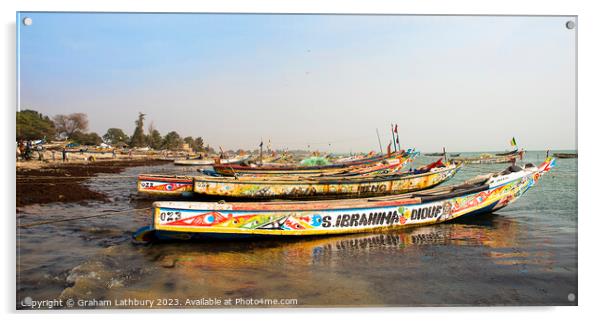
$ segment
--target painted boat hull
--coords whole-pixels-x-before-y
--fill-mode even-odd
[[[272,174],[273,175],[302,175],[319,174],[325,171],[346,168],[352,166],[358,166],[372,164],[384,161],[384,160],[403,156],[406,154],[398,152],[390,155],[380,155],[373,157],[345,162],[336,163],[328,165],[318,166],[281,165],[261,166],[225,165],[214,165],[213,168],[219,174],[223,176],[248,175]]]
[[[237,178],[200,176],[194,178],[194,192],[201,195],[240,198],[263,199],[304,199],[327,198],[356,198],[404,193],[426,189],[439,185],[454,176],[456,172],[460,169],[461,165],[452,164],[443,168],[436,168],[426,173],[411,175],[407,173],[377,176],[315,178],[299,178],[295,177],[289,178]]]
[[[163,175],[139,175],[137,181],[137,189],[139,193],[154,196],[191,196],[193,193],[193,176],[183,176],[173,175],[169,176]]]
[[[466,216],[488,213],[498,210],[515,201],[539,181],[540,177],[551,169],[555,163],[555,159],[549,159],[537,167],[533,166],[506,174],[501,173],[483,178],[476,178],[460,185],[438,188],[416,193],[403,195],[349,200],[336,200],[325,202],[262,202],[238,203],[172,202],[154,202],[153,224],[138,231],[133,237],[138,241],[148,241],[156,237],[183,239],[208,238],[247,238],[257,236],[299,236],[345,234],[384,231],[416,226],[435,224]]]

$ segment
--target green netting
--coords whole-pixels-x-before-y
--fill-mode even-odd
[[[330,163],[331,162],[327,159],[323,157],[317,157],[313,156],[315,157],[310,157],[303,160],[302,160],[300,164],[303,166],[312,166],[329,165]]]

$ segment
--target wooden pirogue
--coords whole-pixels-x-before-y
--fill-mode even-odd
[[[217,162],[213,159],[178,159],[174,161],[174,165],[187,166],[210,166],[215,164]],[[238,164],[250,159],[250,154],[245,156],[238,156],[233,158],[227,159],[220,159],[220,163],[225,165],[228,164]]]
[[[407,156],[408,152],[404,151],[402,151],[389,154],[382,154],[371,157],[326,165],[316,166],[308,166],[292,165],[288,164],[280,165],[253,166],[245,165],[231,165],[219,164],[213,165],[213,169],[220,175],[226,176],[230,176],[250,174],[261,174],[284,175],[307,174],[318,174],[326,170],[338,169],[355,166],[370,164],[380,162],[387,159],[395,158],[401,156]]]
[[[461,184],[436,188],[419,192],[384,197],[342,200],[300,202],[296,201],[280,202],[248,202],[220,203],[198,202],[157,202],[153,203],[152,225],[139,229],[133,236],[136,241],[150,241],[154,239],[237,238],[264,236],[296,236],[342,234],[382,231],[407,227],[440,223],[463,216],[474,215],[496,211],[508,205],[518,199],[555,165],[555,159],[549,158],[537,167],[529,163],[525,167],[512,166],[502,172],[476,177]]]
[[[451,161],[461,162],[465,164],[488,164],[509,163],[513,163],[522,158],[524,154],[523,150],[517,150],[509,152],[496,154],[497,155],[487,154],[482,154],[476,157],[452,158]]]
[[[576,158],[578,157],[578,154],[576,153],[554,153],[553,156],[561,159]]]
[[[138,192],[144,195],[163,196],[191,196],[193,193],[193,176],[154,174],[142,174],[138,176],[137,185]],[[411,152],[407,157],[398,157],[394,159],[385,160],[374,164],[351,166],[346,168],[328,169],[321,172],[300,174],[295,177],[304,176],[331,176],[335,177],[352,176],[366,176],[372,174],[383,174],[400,172],[404,165],[408,161],[416,154]],[[254,174],[249,176],[273,176],[276,174]],[[209,171],[203,170],[203,173],[212,173]]]
[[[225,197],[265,199],[281,198],[286,199],[340,198],[353,198],[403,193],[430,188],[442,183],[452,177],[460,168],[462,164],[450,163],[445,164],[439,161],[418,170],[371,175],[351,176],[300,177],[296,176],[266,177],[224,177],[200,176],[194,177],[194,192],[201,195]]]

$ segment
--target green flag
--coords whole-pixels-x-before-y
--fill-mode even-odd
[[[512,146],[517,146],[515,138],[513,137],[510,143],[511,143]]]

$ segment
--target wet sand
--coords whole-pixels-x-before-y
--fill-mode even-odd
[[[21,207],[34,204],[45,204],[55,202],[79,202],[88,200],[107,201],[106,195],[102,192],[94,191],[81,183],[101,173],[116,174],[123,172],[126,167],[149,166],[168,163],[172,161],[160,160],[119,160],[115,161],[80,162],[74,163],[50,163],[39,166],[39,163],[24,164],[16,170],[16,206]]]

